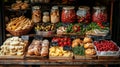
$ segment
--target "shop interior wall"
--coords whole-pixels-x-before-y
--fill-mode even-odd
[[[113,41],[115,41],[120,47],[120,0],[115,0],[113,12],[113,22],[112,33],[112,37]]]

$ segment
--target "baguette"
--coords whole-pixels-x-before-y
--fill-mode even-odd
[[[22,30],[22,26],[23,22],[25,22],[27,19],[26,18],[20,21],[18,27],[17,25],[15,31]]]

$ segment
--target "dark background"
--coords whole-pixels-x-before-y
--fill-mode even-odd
[[[115,0],[113,12],[113,23],[112,36],[113,41],[115,41],[120,47],[120,0]]]

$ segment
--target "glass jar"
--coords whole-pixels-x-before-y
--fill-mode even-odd
[[[60,18],[58,6],[53,6],[51,10],[51,23],[56,23],[60,21]]]
[[[40,4],[41,3],[44,3],[44,0],[38,0]]]
[[[51,1],[49,0],[44,0],[44,3],[49,3]]]
[[[41,14],[40,7],[38,6],[34,6],[32,9],[32,21],[36,23],[41,21]]]
[[[107,22],[107,15],[106,8],[104,7],[93,7],[93,10],[92,21],[98,23],[102,24],[103,22]]]
[[[90,21],[90,15],[91,17],[90,12],[90,8],[86,6],[80,6],[78,9],[76,16],[77,14],[77,20],[78,22],[89,23]]]
[[[73,6],[66,6],[68,7],[63,7],[62,11],[61,20],[63,23],[71,23],[75,22],[76,18],[76,14]]]
[[[24,0],[25,3],[29,3],[29,0]]]
[[[22,0],[16,0],[16,2],[17,4],[22,3]]]
[[[62,0],[62,4],[67,4],[68,2],[68,0]]]
[[[43,12],[43,18],[42,21],[45,22],[43,23],[50,22],[50,19],[49,12]]]

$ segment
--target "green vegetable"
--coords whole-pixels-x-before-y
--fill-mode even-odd
[[[73,26],[73,24],[69,24],[71,25],[68,25],[66,32],[69,33],[73,32],[72,28]]]
[[[58,28],[61,26],[62,26],[62,22],[60,22],[55,26]]]
[[[77,55],[83,55],[81,56],[85,55],[85,51],[84,46],[77,46],[73,48],[72,49],[73,53]]]

